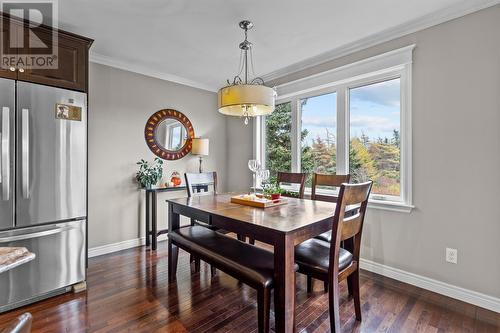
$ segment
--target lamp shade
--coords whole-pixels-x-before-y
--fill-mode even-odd
[[[276,93],[274,89],[263,85],[251,84],[238,84],[221,88],[218,93],[218,109],[220,113],[233,116],[247,116],[249,117],[265,115],[272,113],[275,107],[275,101]]]
[[[209,154],[209,139],[205,138],[193,138],[192,141],[192,148],[191,153],[195,155],[201,155],[208,156]]]

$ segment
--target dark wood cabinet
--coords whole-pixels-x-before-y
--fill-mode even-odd
[[[8,78],[63,88],[87,92],[88,90],[88,53],[93,40],[67,32],[60,30],[55,30],[49,27],[41,27],[30,30],[22,27],[26,27],[27,22],[22,22],[3,16],[2,35],[3,50],[10,45],[10,38],[17,35],[10,33],[10,29],[16,28],[16,24],[9,24],[13,21],[19,23],[19,28],[25,42],[24,48],[19,49],[18,53],[30,56],[36,56],[37,49],[28,46],[35,45],[34,40],[50,45],[57,48],[57,65],[52,68],[38,68],[35,66],[24,65],[20,63],[13,68],[5,68],[5,65],[0,71],[0,77]],[[55,34],[56,38],[52,42],[52,34]]]
[[[21,32],[21,25],[14,22],[11,25],[9,20],[2,18],[1,33],[1,45],[2,55],[1,59],[2,63],[5,61],[4,57],[14,53],[13,49],[11,49],[11,42],[12,38],[16,39],[17,33]],[[9,66],[0,66],[0,77],[12,79],[17,79],[17,71],[15,67]],[[11,35],[11,29],[16,29],[16,31],[12,31]]]

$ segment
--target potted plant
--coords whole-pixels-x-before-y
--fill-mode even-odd
[[[264,189],[263,191],[266,196],[270,196],[272,201],[276,200],[279,200],[281,196],[281,195],[284,191],[279,185],[277,182],[272,182],[270,183],[265,185]]]
[[[136,163],[139,165],[139,170],[136,175],[136,179],[141,185],[143,187],[148,189],[157,184],[161,180],[163,173],[163,161],[159,158],[155,158],[153,162],[151,163],[142,159]]]

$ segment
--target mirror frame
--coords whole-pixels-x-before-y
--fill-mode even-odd
[[[165,160],[176,160],[184,157],[192,150],[192,140],[195,136],[193,127],[191,122],[182,112],[172,109],[163,109],[156,112],[147,120],[144,132],[146,142],[151,151],[157,156]],[[157,142],[155,135],[156,130],[160,123],[167,119],[174,119],[180,122],[186,128],[187,138],[185,143],[178,151],[170,151]]]

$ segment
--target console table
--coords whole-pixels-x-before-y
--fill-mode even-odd
[[[145,215],[146,213],[145,226],[146,246],[151,246],[152,250],[157,250],[157,237],[163,234],[167,233],[168,230],[158,230],[157,225],[157,194],[161,192],[186,191],[186,186],[181,186],[143,189],[145,193]]]
[[[157,237],[168,232],[168,229],[158,230],[157,221],[157,194],[160,192],[187,191],[187,187],[184,185],[180,186],[170,187],[155,188],[143,189],[145,193],[145,202],[146,210],[145,208],[146,215],[145,226],[146,246],[151,246],[152,251],[157,249]],[[192,185],[194,191],[199,192],[208,191],[208,185],[204,184]]]

